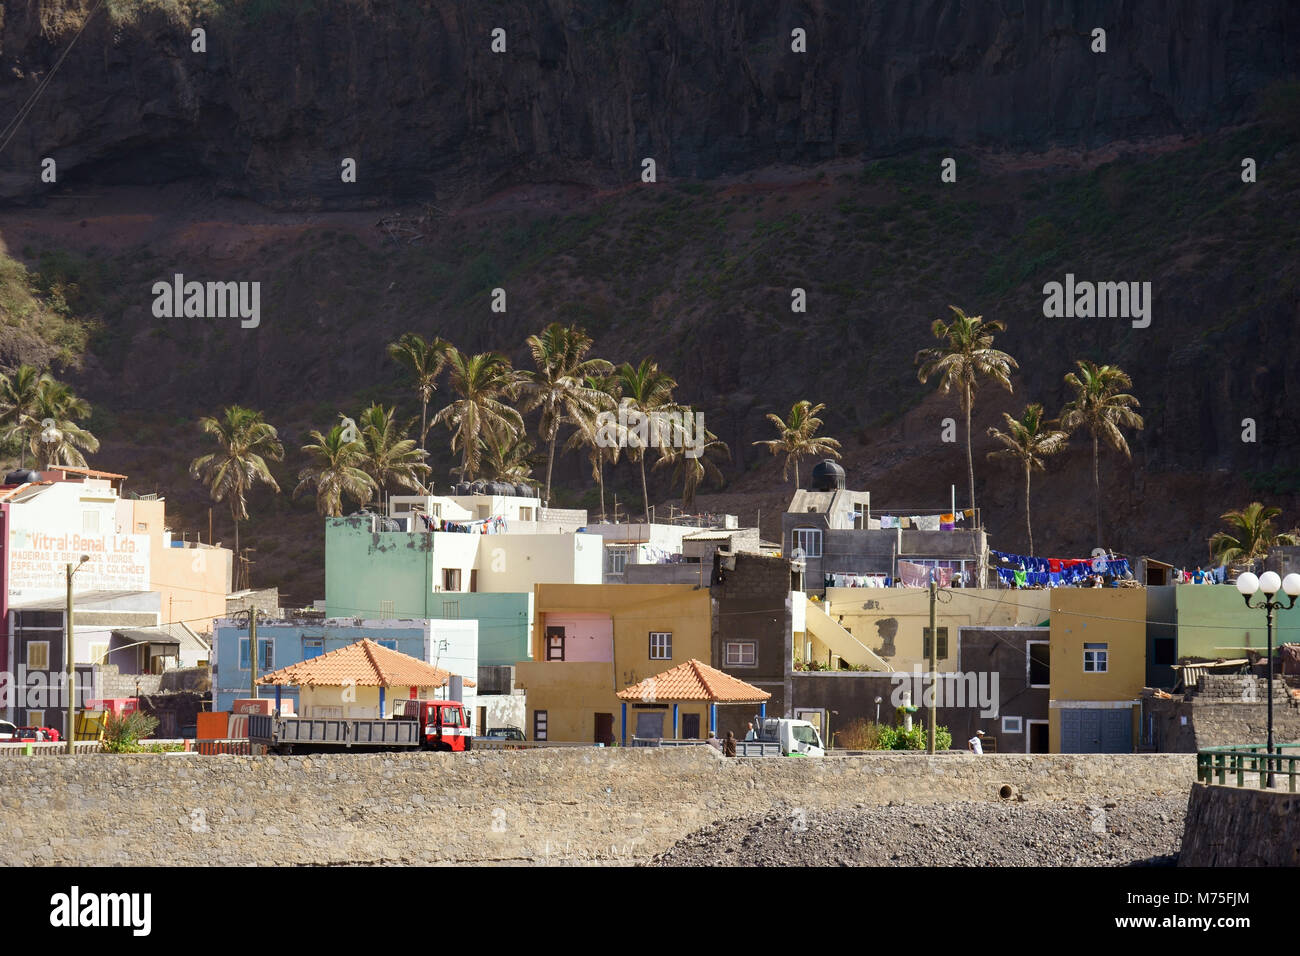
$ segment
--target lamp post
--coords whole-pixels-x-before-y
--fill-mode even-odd
[[[65,655],[65,687],[67,695],[65,718],[65,725],[67,746],[66,753],[70,755],[75,754],[75,712],[76,706],[75,683],[75,663],[73,617],[73,577],[76,571],[89,560],[89,555],[81,554],[79,563],[75,567],[70,563],[66,563],[66,596],[65,619],[66,642]]]
[[[1274,615],[1277,610],[1293,608],[1300,593],[1300,574],[1292,573],[1281,579],[1275,572],[1267,571],[1262,575],[1258,576],[1248,571],[1238,576],[1236,585],[1249,609],[1266,609],[1267,623],[1267,738],[1266,742],[1267,786],[1272,789],[1275,785],[1273,756],[1274,748],[1273,719],[1273,663],[1272,640]],[[1264,597],[1263,603],[1251,605],[1251,597],[1262,590]],[[1280,589],[1289,597],[1289,603],[1284,604],[1279,600],[1273,599]]]

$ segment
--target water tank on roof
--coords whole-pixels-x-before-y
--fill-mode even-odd
[[[809,484],[806,490],[817,491],[826,491],[843,490],[845,486],[845,471],[840,465],[830,459],[824,459],[812,468]]]
[[[525,483],[519,483],[514,486],[516,496],[531,498],[536,496],[536,491],[532,486]]]
[[[489,494],[499,496],[513,496],[515,488],[512,483],[497,481],[488,482]]]
[[[5,481],[5,485],[18,485],[33,482],[41,481],[40,472],[29,470],[15,470],[6,474]]]
[[[462,481],[454,484],[453,492],[455,496],[464,496],[470,494],[470,482]]]
[[[488,484],[485,480],[479,479],[472,482],[470,486],[470,494],[477,495],[482,495],[487,493],[486,489]]]

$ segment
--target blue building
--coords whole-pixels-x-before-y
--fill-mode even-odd
[[[475,680],[478,668],[478,626],[475,620],[365,620],[350,618],[259,620],[257,627],[258,649],[257,676],[327,653],[368,638],[385,647],[434,664],[454,674]],[[213,710],[229,711],[236,699],[251,697],[251,671],[249,631],[246,623],[221,618],[214,623]],[[281,699],[292,700],[296,711],[299,697],[295,687],[283,687]],[[467,705],[473,707],[473,688],[466,688],[464,700]],[[271,689],[262,686],[257,693],[261,697],[273,697]]]

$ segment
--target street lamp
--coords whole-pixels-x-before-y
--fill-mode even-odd
[[[1268,776],[1267,786],[1272,789],[1275,785],[1273,756],[1274,748],[1273,719],[1273,662],[1272,641],[1274,614],[1276,610],[1293,608],[1300,593],[1300,574],[1292,573],[1281,579],[1274,571],[1267,571],[1259,577],[1248,571],[1238,576],[1236,585],[1248,608],[1255,609],[1262,608],[1266,610],[1267,620],[1267,739],[1266,743]],[[1289,598],[1289,603],[1272,600],[1280,588]],[[1251,597],[1262,590],[1264,597],[1263,603],[1251,605]]]
[[[66,753],[70,755],[75,754],[75,712],[76,706],[75,683],[75,666],[73,616],[73,577],[77,570],[89,560],[89,555],[81,554],[79,563],[75,567],[70,563],[66,563],[66,597],[65,620],[66,641],[65,662],[65,685],[67,696],[65,715],[66,719],[65,724],[67,747]]]

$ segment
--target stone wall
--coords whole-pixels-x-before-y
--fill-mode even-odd
[[[800,760],[776,758],[730,759],[702,746],[634,749],[549,749],[451,754],[393,754],[266,757],[175,755],[100,755],[0,761],[0,864],[157,865],[519,861],[535,863],[643,861],[708,822],[779,807],[811,809],[906,802],[996,801],[1004,799],[1093,802],[1106,799],[1184,793],[1194,780],[1194,758],[1180,755],[953,755],[895,754]]]
[[[1142,745],[1166,753],[1192,753],[1201,748],[1263,742],[1266,736],[1267,722],[1267,703],[1262,696],[1255,702],[1238,699],[1208,699],[1195,697],[1165,699],[1143,698]],[[1300,743],[1300,710],[1278,698],[1274,703],[1274,740],[1281,743]]]
[[[1194,784],[1190,794],[1183,841],[1178,866],[1210,867],[1266,866],[1271,867],[1300,867],[1300,795],[1292,793],[1207,785]]]

